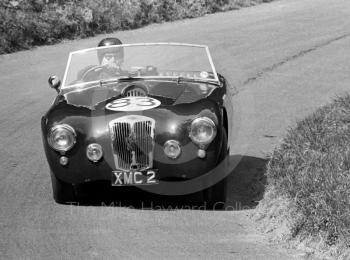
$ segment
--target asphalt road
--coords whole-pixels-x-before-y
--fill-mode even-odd
[[[264,187],[263,169],[266,157],[278,143],[288,127],[293,126],[295,122],[336,96],[350,90],[350,3],[346,0],[283,0],[235,11],[210,15],[201,18],[151,26],[142,29],[112,34],[129,43],[140,42],[169,41],[208,44],[217,67],[240,92],[233,98],[236,115],[236,130],[231,157],[242,156],[242,160],[229,178],[227,211],[185,210],[144,210],[132,202],[122,207],[97,206],[93,204],[86,206],[66,206],[55,204],[52,198],[49,171],[43,152],[40,131],[40,118],[50,105],[55,95],[46,83],[49,75],[54,74],[62,76],[69,51],[95,46],[103,36],[43,47],[0,57],[0,127],[1,145],[0,162],[1,166],[0,199],[1,218],[0,259],[69,259],[136,258],[155,259],[174,258],[281,259],[302,258],[303,252],[285,248],[281,245],[269,244],[264,234],[259,233],[249,217],[257,201],[261,198]],[[167,207],[167,202],[158,201],[159,205]]]

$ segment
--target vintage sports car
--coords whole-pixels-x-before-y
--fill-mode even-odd
[[[203,194],[202,199],[208,206],[218,202],[223,203],[226,197],[226,180],[227,172],[223,163],[229,154],[229,140],[231,136],[232,116],[231,94],[224,77],[217,73],[207,46],[175,43],[158,43],[124,44],[120,43],[71,52],[67,64],[62,83],[56,75],[49,78],[49,84],[58,94],[49,110],[42,118],[41,123],[43,144],[51,173],[54,200],[59,203],[68,203],[79,200],[79,191],[76,187],[83,183],[106,180],[116,189],[122,186],[135,186],[150,192],[167,195]]]

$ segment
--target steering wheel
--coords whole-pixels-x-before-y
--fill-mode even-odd
[[[89,68],[82,74],[81,79],[81,80],[86,81],[90,81],[97,80],[99,79],[99,75],[103,72],[107,72],[108,74],[106,67],[101,65],[94,65],[93,67]]]

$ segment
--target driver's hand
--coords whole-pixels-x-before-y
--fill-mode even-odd
[[[101,72],[99,78],[102,79],[109,78],[117,76],[120,76],[121,74],[120,67],[118,66],[114,68],[110,67],[104,66],[105,69]]]
[[[104,64],[104,67],[109,70],[119,70],[119,66],[115,63],[106,63],[108,64]]]

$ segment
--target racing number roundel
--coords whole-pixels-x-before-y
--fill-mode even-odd
[[[148,110],[159,106],[162,103],[158,100],[150,97],[125,97],[127,98],[123,98],[117,99],[111,102],[106,105],[106,109],[116,111],[139,111]]]

